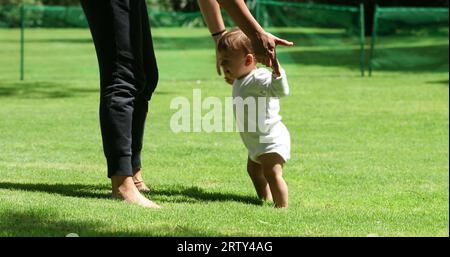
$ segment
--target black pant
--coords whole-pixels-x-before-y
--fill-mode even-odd
[[[103,147],[108,166],[108,177],[115,176],[132,176],[133,172],[141,168],[140,154],[142,149],[145,123],[148,110],[148,103],[158,82],[158,71],[153,46],[148,15],[145,0],[80,0],[88,21],[95,46],[99,65],[101,85],[100,100],[100,121],[103,143]]]

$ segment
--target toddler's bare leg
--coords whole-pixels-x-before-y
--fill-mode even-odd
[[[248,159],[247,168],[248,173],[253,183],[259,198],[265,201],[271,201],[272,199],[272,195],[270,190],[269,185],[264,175],[261,165],[255,162],[254,162],[250,159]]]
[[[276,208],[288,208],[288,189],[287,185],[282,176],[284,160],[279,154],[275,153],[267,153],[269,154],[264,154],[259,157],[264,175],[269,185]]]

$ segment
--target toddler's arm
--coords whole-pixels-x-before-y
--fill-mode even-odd
[[[269,96],[277,97],[281,97],[288,96],[289,94],[289,86],[286,73],[284,69],[278,63],[279,71],[280,71],[280,75],[278,76],[275,71],[272,73],[272,77],[269,85],[268,86]]]

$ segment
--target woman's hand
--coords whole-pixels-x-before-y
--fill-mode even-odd
[[[256,57],[257,61],[269,67],[270,67],[274,70],[275,74],[280,75],[279,67],[276,55],[276,45],[290,46],[294,46],[293,42],[288,41],[277,37],[269,33],[265,32],[264,33],[260,33],[251,39],[253,47]]]
[[[220,65],[221,63],[219,51],[217,48],[217,45],[219,38],[214,38],[214,40],[216,47],[216,64],[217,74],[219,74],[219,76],[222,76],[222,66]]]
[[[213,37],[215,43],[216,55],[216,69],[219,76],[223,75],[222,74],[221,63],[220,55],[217,48],[218,43],[220,39],[227,31],[225,30],[223,30],[222,33],[219,34],[214,36]]]
[[[216,67],[218,75],[221,76],[222,74],[221,69],[222,71],[221,66],[221,60],[220,55],[217,49],[217,46],[216,48]]]

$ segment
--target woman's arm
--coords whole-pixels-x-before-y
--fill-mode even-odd
[[[227,12],[239,28],[251,39],[257,60],[269,67],[273,68],[276,74],[281,74],[277,65],[275,49],[277,45],[293,46],[293,43],[276,37],[271,34],[265,32],[264,30],[254,18],[243,0],[203,0],[198,0],[201,9],[211,33],[215,33],[223,30],[224,26],[220,10],[221,5]],[[219,1],[220,7],[216,2]]]
[[[243,0],[217,0],[220,4],[227,12],[239,28],[252,40],[258,40],[265,31],[254,18]]]
[[[219,39],[222,34],[226,31],[222,15],[221,16],[220,6],[216,0],[197,0],[204,18],[210,32],[213,36],[214,41],[217,46],[217,44]],[[216,51],[216,63],[217,73],[221,76],[221,69],[219,56]]]
[[[200,7],[200,9],[204,17],[206,23],[211,34],[214,34],[221,31],[225,30],[225,26],[223,20],[220,10],[220,6],[216,0],[198,0],[198,3]]]
[[[280,75],[275,49],[277,45],[293,46],[293,43],[276,37],[269,33],[266,33],[253,16],[243,0],[217,0],[220,4],[227,12],[243,32],[251,39],[257,60],[257,61],[262,63],[269,67],[272,67],[277,75]]]

